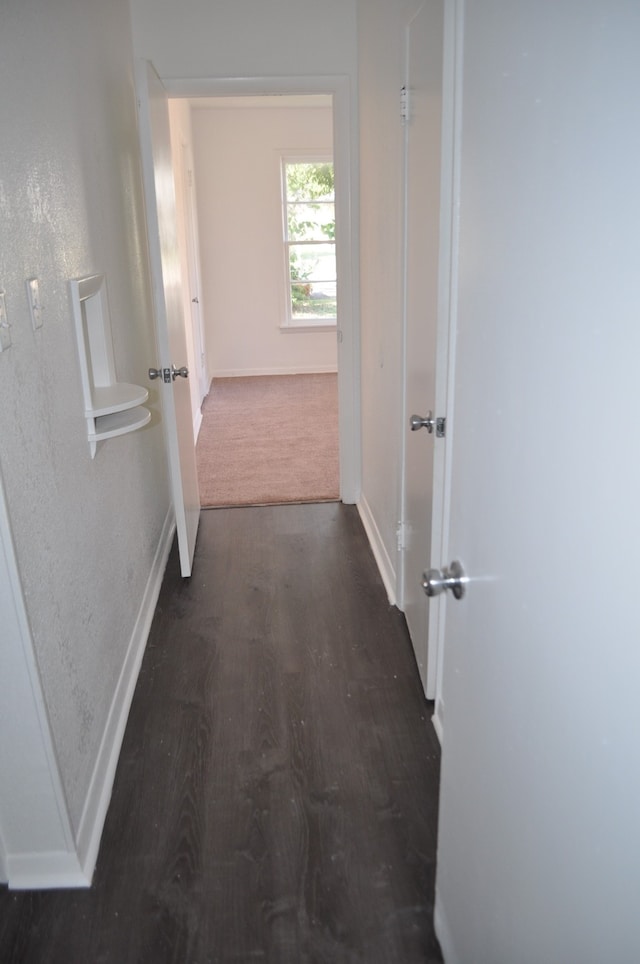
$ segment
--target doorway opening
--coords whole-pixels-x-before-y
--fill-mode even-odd
[[[348,92],[341,89],[341,81],[305,79],[306,92],[300,93],[301,80],[278,82],[276,91],[266,89],[277,81],[212,81],[167,83],[175,161],[177,149],[183,157],[176,191],[187,201],[179,215],[184,242],[185,318],[191,324],[192,360],[199,375],[191,385],[195,437],[198,442],[202,505],[256,504],[286,501],[357,501],[359,494],[359,397],[354,272],[352,250],[351,163]],[[278,478],[275,489],[268,478],[261,494],[247,496],[241,478],[229,485],[234,469],[224,445],[235,436],[237,461],[254,471],[268,462]],[[298,196],[288,198],[293,216],[287,216],[287,169],[309,174],[312,195],[307,210]],[[257,423],[263,417],[280,431],[269,459],[261,453],[272,432]],[[207,475],[212,465],[223,488],[211,495]],[[333,197],[326,176],[328,163],[336,183]],[[288,186],[301,187],[294,175]]]
[[[198,231],[200,285],[185,297],[185,312],[195,301],[203,332],[207,388],[196,402],[197,456],[201,500],[203,507],[334,500],[339,497],[337,369],[336,244],[332,104],[330,95],[199,98],[171,104],[170,113],[179,130],[182,147],[193,159],[189,178]]]

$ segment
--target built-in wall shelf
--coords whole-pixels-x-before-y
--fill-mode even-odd
[[[126,383],[116,383],[107,387],[95,387],[93,393],[93,408],[86,413],[95,417],[120,412],[143,403],[148,398],[148,391],[143,387]]]
[[[111,326],[104,275],[94,275],[69,281],[69,285],[77,336],[88,438],[92,458],[96,455],[97,444],[101,441],[134,431],[146,425],[151,420],[151,413],[141,404],[148,399],[148,391],[140,386],[116,381],[113,352]]]
[[[151,415],[149,410],[140,405],[126,410],[99,416],[94,419],[94,430],[89,429],[88,436],[90,442],[96,443],[103,440],[131,432],[149,423]]]

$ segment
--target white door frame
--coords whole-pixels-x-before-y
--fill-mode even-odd
[[[434,699],[436,675],[435,640],[429,625],[431,612],[440,600],[427,600],[420,590],[420,573],[430,566],[432,547],[431,533],[440,531],[437,494],[441,491],[444,439],[423,432],[417,437],[409,429],[411,398],[421,413],[434,407],[434,416],[445,415],[444,403],[436,395],[436,380],[442,384],[448,319],[443,312],[442,286],[448,284],[448,267],[443,246],[443,212],[448,210],[448,197],[443,192],[444,179],[442,169],[443,94],[439,99],[440,117],[431,116],[435,80],[443,81],[442,59],[444,0],[424,0],[405,24],[404,63],[405,108],[403,150],[403,306],[402,329],[403,351],[403,385],[401,443],[401,542],[398,561],[399,604],[405,613],[426,697]],[[411,58],[412,46],[417,35],[420,56]],[[421,144],[417,172],[415,168],[415,143]],[[425,34],[415,34],[422,29],[423,17],[429,17]],[[430,468],[431,479],[423,477],[418,486],[418,474],[426,475]],[[438,141],[433,141],[436,126],[438,130]],[[420,402],[415,401],[416,389],[420,394]],[[441,31],[434,30],[439,18]],[[427,50],[423,41],[434,45]]]
[[[458,270],[458,232],[461,104],[461,27],[455,2],[444,0],[442,136],[440,235],[441,239],[435,401],[437,410],[446,413],[446,445],[436,450],[434,464],[433,507],[431,557],[434,561],[449,559],[449,535],[454,391],[455,383],[455,348]],[[433,723],[441,742],[443,738],[444,710],[442,691],[446,606],[441,596],[431,600],[429,616],[429,638],[434,642],[435,702]]]
[[[454,336],[451,321],[456,282],[458,179],[457,129],[459,125],[457,102],[459,83],[457,76],[458,64],[456,57],[457,29],[454,7],[446,0],[444,6],[441,151],[440,224],[440,245],[438,287],[438,308],[434,403],[434,414],[446,418],[445,439],[434,447],[431,538],[431,560],[448,559],[448,532],[451,456],[450,434],[452,427]],[[430,682],[427,697],[435,700],[433,723],[441,742],[443,735],[442,671],[443,660],[445,608],[440,597],[433,597],[429,603],[428,629],[429,651],[427,676]],[[403,316],[403,400],[401,411],[402,458],[399,519],[406,523],[406,449],[408,412],[406,390],[406,358],[408,337],[406,307],[406,272],[403,279],[405,310]],[[404,554],[401,550],[398,554],[399,606],[404,609],[406,579],[417,575],[405,571]],[[405,129],[404,207],[406,229],[407,187],[407,133]],[[422,8],[423,3],[406,24],[405,69],[408,62],[408,31],[411,22]]]
[[[358,502],[361,490],[360,350],[358,267],[359,240],[357,199],[358,155],[357,133],[351,119],[355,116],[356,100],[348,76],[329,75],[323,76],[175,79],[162,79],[169,97],[184,98],[286,94],[331,94],[333,102],[334,165],[336,175],[336,233],[338,238],[337,255],[340,313],[338,336],[338,371],[340,462],[340,495],[343,502],[351,504]]]

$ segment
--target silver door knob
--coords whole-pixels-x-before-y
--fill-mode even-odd
[[[148,376],[150,380],[154,380],[158,378],[162,377],[162,370],[154,368],[149,368],[148,372]]]
[[[174,381],[178,376],[184,378],[188,378],[189,372],[187,367],[183,366],[180,368],[176,368],[175,365],[172,365],[171,374]]]
[[[450,566],[441,570],[431,569],[423,573],[422,586],[426,595],[430,597],[436,596],[447,590],[451,591],[456,600],[462,599],[466,590],[466,585],[469,581],[460,562],[454,560]]]
[[[416,431],[422,428],[427,428],[428,433],[432,433],[435,425],[435,421],[431,410],[430,409],[425,417],[413,414],[410,418],[410,423],[411,431]]]

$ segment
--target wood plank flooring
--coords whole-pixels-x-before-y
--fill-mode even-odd
[[[428,964],[441,960],[432,921],[439,767],[439,753],[401,613],[389,606],[355,508],[338,504],[319,504],[203,511],[193,576],[182,581],[174,549],[169,563],[129,719],[92,890],[17,894],[0,888],[0,960],[5,964],[165,964],[253,964]]]

